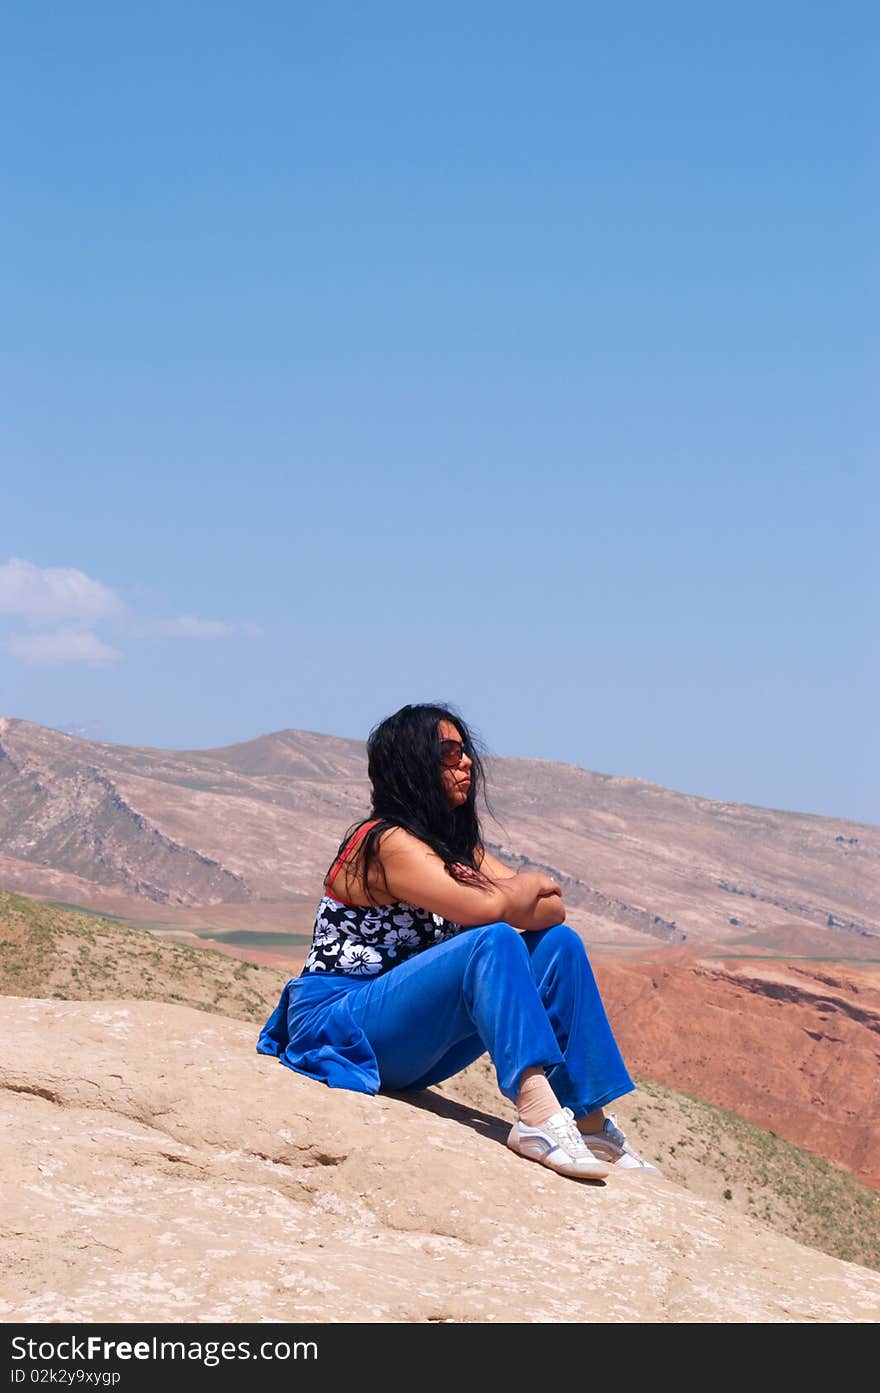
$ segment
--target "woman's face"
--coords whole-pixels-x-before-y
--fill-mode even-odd
[[[441,720],[438,724],[438,737],[441,742],[447,741],[453,742],[460,747],[461,760],[456,766],[444,764],[440,765],[441,781],[448,808],[455,809],[466,802],[471,784],[472,761],[469,755],[463,751],[461,734],[456,726],[447,720]],[[457,753],[451,746],[441,747],[448,750],[450,759]]]

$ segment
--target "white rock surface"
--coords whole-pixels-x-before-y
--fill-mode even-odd
[[[875,1322],[880,1316],[880,1275],[808,1249],[662,1180],[616,1174],[604,1186],[568,1181],[507,1152],[504,1103],[493,1117],[434,1092],[375,1097],[328,1089],[255,1054],[255,1029],[192,1009],[146,1002],[88,1003],[0,998],[3,1202],[0,1223],[0,1318],[7,1322],[79,1321],[378,1322],[412,1321],[667,1322]]]

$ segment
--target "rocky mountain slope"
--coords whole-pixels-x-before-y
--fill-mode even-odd
[[[640,961],[605,954],[596,961],[597,975],[624,1055],[638,1073],[725,1108],[844,1167],[865,1182],[880,1187],[880,974],[876,966],[707,958],[679,952]]]
[[[1,1220],[0,1316],[5,1322],[357,1321],[674,1322],[875,1322],[880,1316],[880,1274],[818,1253],[663,1179],[615,1175],[606,1183],[573,1183],[506,1151],[506,1121],[442,1094],[365,1096],[330,1090],[255,1054],[252,1027],[182,1006],[143,1002],[65,1002],[0,997],[0,1031],[6,1044],[0,1069],[0,1162],[11,1192]]]
[[[222,905],[228,922],[246,923],[254,904],[277,906],[276,925],[308,927],[308,909],[343,832],[368,806],[362,743],[289,730],[218,750],[177,752],[132,748],[86,741],[7,717],[0,722],[0,885],[75,902],[171,920],[187,906]],[[546,762],[497,758],[489,761],[494,818],[485,825],[491,847],[512,864],[546,866],[563,882],[570,921],[595,943],[640,948],[688,941],[823,957],[880,958],[880,829],[859,824],[688,797],[651,784]]]

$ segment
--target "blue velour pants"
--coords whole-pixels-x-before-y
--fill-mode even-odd
[[[560,1103],[580,1117],[632,1090],[634,1085],[621,1058],[581,938],[567,926],[522,933],[502,922],[467,930],[416,955],[376,978],[311,973],[287,983],[277,1007],[262,1030],[256,1049],[278,1057],[286,1066],[332,1085],[366,1092],[422,1089],[453,1076],[488,1050],[502,1094],[514,1101],[524,1069],[542,1066]]]

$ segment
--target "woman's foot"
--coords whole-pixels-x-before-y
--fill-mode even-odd
[[[579,1135],[592,1155],[617,1171],[637,1171],[644,1175],[661,1176],[660,1170],[640,1156],[626,1139],[625,1135],[618,1126],[615,1116],[605,1118],[601,1129],[596,1131],[579,1130]]]
[[[534,1160],[558,1173],[573,1178],[596,1180],[605,1178],[609,1172],[610,1166],[605,1160],[591,1152],[577,1128],[572,1111],[566,1108],[536,1126],[529,1126],[518,1119],[513,1126],[507,1140],[507,1146],[518,1155]]]

